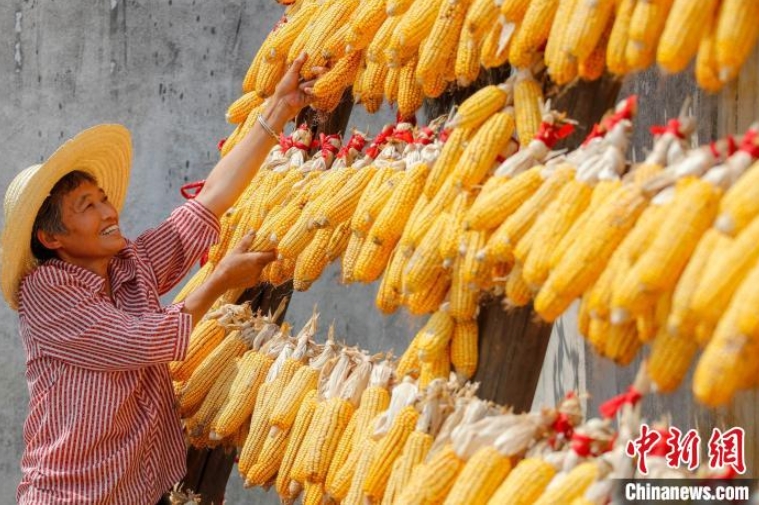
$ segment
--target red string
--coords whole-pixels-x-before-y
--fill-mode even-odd
[[[319,143],[321,147],[320,153],[323,159],[327,159],[328,155],[331,154],[335,155],[339,152],[339,148],[331,143],[330,141],[336,139],[340,139],[340,135],[336,134],[327,135],[320,133]]]
[[[187,183],[180,187],[180,192],[185,199],[194,199],[204,187],[205,180],[201,180],[193,182]]]
[[[365,153],[373,159],[376,159],[379,154],[381,150],[381,147],[391,135],[393,135],[395,128],[393,125],[387,125],[377,135],[372,141],[369,147]]]
[[[569,437],[573,434],[573,427],[570,421],[569,416],[565,413],[559,413],[558,417],[552,424],[551,428],[558,433],[562,433]]]
[[[739,150],[746,152],[753,158],[759,158],[759,131],[749,129],[744,135],[739,147]]]
[[[626,404],[634,405],[638,403],[642,397],[642,395],[634,386],[630,386],[627,391],[610,399],[602,404],[598,409],[604,418],[611,418],[615,417],[619,409]]]
[[[361,152],[366,144],[366,140],[364,136],[360,134],[356,133],[350,137],[346,145],[341,148],[337,155],[337,158],[342,158],[346,157],[350,150],[353,149],[359,152]]]
[[[590,133],[583,142],[582,145],[585,145],[595,138],[602,137],[621,121],[632,119],[637,110],[637,95],[632,95],[626,99],[622,107],[602,120],[600,124],[594,125]]]
[[[294,143],[293,139],[289,136],[285,136],[284,133],[280,133],[279,138],[279,144],[282,152],[286,152],[288,150],[292,147],[293,147]]]
[[[574,130],[574,126],[568,123],[564,124],[559,127],[550,123],[542,122],[540,125],[539,129],[535,136],[535,140],[538,140],[544,143],[549,149],[554,147],[558,141],[570,135]]]
[[[671,133],[681,139],[685,138],[683,133],[680,130],[682,126],[681,122],[677,119],[670,119],[666,125],[657,125],[651,126],[650,131],[653,135],[658,136],[662,135],[666,133]]]
[[[221,151],[223,147],[227,140],[227,138],[223,138],[219,140],[217,144],[217,150]]]
[[[570,446],[573,451],[582,457],[586,457],[591,455],[591,443],[593,439],[586,435],[579,433],[575,432],[571,437],[571,441]]]
[[[392,136],[393,139],[402,141],[410,144],[414,142],[413,132],[409,129],[404,130],[396,130]]]

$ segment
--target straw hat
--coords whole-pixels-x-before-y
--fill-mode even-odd
[[[131,163],[131,139],[128,130],[120,125],[105,124],[86,129],[60,147],[42,164],[31,166],[17,175],[7,188],[4,203],[5,226],[2,236],[2,250],[0,254],[0,279],[4,298],[13,310],[18,309],[18,290],[22,279],[39,264],[31,251],[31,236],[33,225],[40,208],[55,184],[63,177],[72,171],[79,170],[92,174],[115,207],[120,211],[125,199]]]

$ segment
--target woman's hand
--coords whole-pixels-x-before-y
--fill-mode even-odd
[[[306,53],[302,53],[292,64],[278,84],[272,97],[272,106],[278,109],[277,113],[282,115],[289,119],[296,115],[312,101],[313,87],[316,79],[305,81],[301,81],[301,70],[308,57]]]
[[[218,281],[228,289],[239,288],[246,288],[251,287],[258,283],[262,270],[271,262],[276,259],[276,254],[274,251],[268,252],[249,252],[248,250],[253,241],[254,236],[253,233],[249,233],[241,240],[239,244],[227,253],[219,263],[214,273],[219,276]]]

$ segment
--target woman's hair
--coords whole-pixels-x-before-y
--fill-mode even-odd
[[[97,185],[96,177],[87,172],[76,170],[67,174],[56,183],[43,203],[35,219],[32,231],[31,242],[32,253],[41,263],[52,258],[57,258],[56,252],[45,247],[37,238],[37,232],[41,230],[47,233],[64,234],[68,231],[62,221],[61,205],[63,197],[79,187],[82,183],[87,182]]]

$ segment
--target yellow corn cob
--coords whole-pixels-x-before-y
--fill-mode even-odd
[[[399,84],[402,67],[396,66],[388,67],[388,69],[385,78],[383,89],[385,101],[390,104],[396,103],[398,96]]]
[[[589,331],[590,320],[591,316],[588,307],[588,292],[586,291],[583,295],[581,299],[580,305],[578,311],[578,331],[580,335],[587,338]]]
[[[347,50],[358,52],[365,48],[371,42],[375,35],[382,25],[386,18],[385,9],[385,2],[382,0],[373,0],[360,3],[349,23],[349,31],[346,37]]]
[[[434,67],[424,77],[420,73],[420,69],[419,62],[421,62],[421,56],[417,63],[416,72],[416,79],[421,84],[424,95],[430,98],[436,98],[443,94],[448,86],[448,82],[455,79],[455,59],[456,51],[454,50],[451,55],[441,61],[439,65]],[[420,55],[424,53],[427,45],[433,43],[427,38],[422,44],[420,51]]]
[[[606,67],[606,57],[611,31],[614,25],[615,17],[611,16],[607,22],[607,25],[592,52],[585,58],[579,61],[578,68],[578,73],[579,77],[587,81],[593,81],[602,77]]]
[[[316,2],[320,7],[310,18],[303,29],[297,35],[288,49],[287,54],[286,63],[289,67],[295,60],[300,55],[305,51],[305,47],[311,37],[311,33],[322,20],[322,14],[324,10],[334,3],[334,0],[330,0],[322,3]]]
[[[493,264],[487,257],[481,258],[481,252],[488,241],[489,233],[485,231],[470,230],[464,232],[461,238],[461,244],[463,255],[463,280],[472,289],[478,289],[487,283]]]
[[[631,70],[641,70],[646,68],[654,62],[656,54],[657,45],[674,0],[651,0],[644,2],[637,2],[629,26],[628,39],[625,54],[627,63]]]
[[[621,366],[626,366],[632,361],[640,348],[642,343],[637,334],[637,326],[635,321],[630,321],[620,324],[613,324],[610,326],[606,341],[603,347],[603,354],[610,359]]]
[[[457,82],[460,86],[465,87],[475,81],[479,75],[480,71],[480,47],[473,37],[463,34],[458,43],[455,64],[455,73]],[[484,0],[492,3],[492,0]]]
[[[513,253],[513,249],[533,224],[539,212],[543,211],[557,196],[561,190],[574,176],[574,169],[568,165],[557,169],[523,204],[504,220],[491,236],[486,247],[486,257],[502,261],[508,259]]]
[[[270,32],[259,49],[248,68],[244,77],[242,85],[242,93],[248,93],[254,90],[260,63],[265,59],[266,46],[271,44],[270,38],[272,40],[274,32]]]
[[[257,76],[255,86],[256,93],[264,97],[268,97],[273,94],[276,86],[280,81],[286,70],[285,62],[283,58],[279,58],[271,61],[266,60],[262,61]]]
[[[323,10],[314,24],[303,50],[309,57],[309,61],[301,68],[301,76],[305,79],[310,79],[315,78],[314,67],[323,66],[327,63],[320,50],[325,44],[328,39],[334,32],[334,28],[341,25],[347,20],[358,5],[354,0],[334,0],[321,7]]]
[[[620,0],[617,6],[615,20],[609,37],[608,48],[606,52],[606,64],[610,72],[618,76],[626,75],[630,69],[626,59],[626,49],[628,38],[628,31],[637,0]]]
[[[500,13],[508,22],[517,23],[522,21],[532,0],[504,0],[500,6]]]
[[[318,79],[314,87],[314,108],[321,110],[330,111],[334,110],[339,104],[345,90],[349,85],[353,83],[358,73],[361,61],[361,53],[355,52],[347,55],[338,60],[332,69]]]
[[[446,349],[453,334],[455,323],[448,313],[444,311],[436,311],[429,319],[425,325],[420,331],[416,346],[420,360],[425,361],[430,361]]]
[[[420,370],[420,362],[418,357],[417,344],[418,339],[414,338],[404,352],[399,361],[396,370],[397,377],[401,378],[407,375],[415,378],[418,377]]]
[[[251,422],[248,435],[238,456],[238,467],[241,476],[245,477],[252,466],[255,464],[261,449],[268,435],[268,430],[264,431],[263,426],[269,424],[264,422],[264,418],[268,421],[272,403],[267,393],[272,389],[272,382],[266,382],[260,386],[251,418]]]
[[[433,359],[429,361],[421,361],[420,368],[420,373],[418,385],[420,390],[424,390],[434,379],[448,379],[450,374],[450,361],[449,348],[447,347]]]
[[[696,54],[702,35],[704,26],[708,26],[709,19],[714,17],[719,3],[717,0],[708,0],[704,2],[692,2],[685,0],[674,0],[670,14],[667,18],[665,26],[661,36],[657,50],[657,64],[669,73],[676,73],[682,71]]]
[[[543,167],[534,167],[503,183],[503,184],[491,191],[482,194],[474,201],[465,218],[465,227],[478,230],[492,229],[499,226],[536,192],[544,181],[540,173]]]
[[[598,277],[613,252],[631,228],[645,207],[647,200],[639,187],[634,184],[620,187],[605,203],[601,205],[587,222],[585,227],[586,235],[578,236],[574,245],[560,261],[551,273],[535,299],[535,309],[546,321],[553,321],[565,310],[572,301],[589,287]]]
[[[449,222],[449,216],[446,214],[440,214],[436,219],[408,261],[404,268],[403,277],[403,289],[404,293],[413,293],[420,290],[429,283],[433,282],[436,277],[442,268],[442,262],[437,245],[440,236]]]
[[[511,470],[511,463],[509,458],[500,454],[493,446],[484,446],[476,451],[463,467],[444,503],[450,505],[465,503],[476,505],[486,505],[491,497],[495,492]]]
[[[395,244],[391,243],[377,244],[375,241],[365,240],[362,245],[353,270],[353,280],[366,283],[373,282],[381,276],[390,259]]]
[[[488,85],[482,88],[466,99],[457,110],[455,115],[451,122],[455,128],[445,145],[454,140],[453,136],[462,129],[476,130],[494,114],[503,109],[507,104],[511,97],[511,88],[507,86]],[[469,132],[465,131],[461,131],[458,142],[464,142]]]
[[[326,491],[333,486],[335,477],[342,467],[348,460],[353,448],[354,442],[357,439],[356,434],[356,426],[359,416],[357,411],[351,418],[348,425],[340,439],[336,448],[335,453],[329,464],[329,467],[326,475],[324,485]]]
[[[759,37],[759,26],[754,21],[759,18],[759,4],[755,2],[747,2],[739,0],[724,0],[721,5],[715,34],[716,48],[715,54],[721,82],[727,82],[737,77],[741,67],[753,50]]]
[[[492,21],[498,17],[499,6],[492,0],[472,0],[471,5],[466,13],[463,28],[461,35],[461,39],[469,37],[475,42],[479,41],[486,33],[492,24]]]
[[[674,335],[664,326],[659,328],[657,335],[653,341],[647,364],[648,375],[657,387],[657,391],[665,393],[674,391],[680,384],[685,376],[698,349],[698,345],[694,339],[684,335]]]
[[[390,244],[395,245],[402,235],[403,229],[413,209],[415,203],[423,190],[429,171],[427,163],[421,163],[407,170],[407,174],[397,186],[372,225],[369,234],[370,239],[377,244],[382,245]]]
[[[194,371],[207,356],[221,343],[225,336],[226,332],[224,327],[220,325],[217,319],[209,318],[200,321],[191,333],[189,346],[184,361],[177,361],[169,363],[169,370],[173,380],[178,381],[186,381],[191,377]]]
[[[432,28],[419,53],[419,60],[416,71],[416,76],[424,86],[425,82],[434,80],[434,76],[438,74],[442,68],[445,68],[446,59],[451,55],[456,54],[456,48],[467,11],[472,0],[448,0],[441,4]]]
[[[465,280],[467,274],[464,265],[463,258],[459,258],[453,263],[452,282],[449,294],[450,298],[450,314],[457,320],[466,320],[473,319],[477,314],[479,295],[478,290],[473,289]]]
[[[305,490],[303,498],[303,505],[320,505],[323,503],[324,495],[324,489],[323,485],[318,483],[306,482],[305,485]]]
[[[729,236],[735,236],[748,226],[759,214],[759,167],[759,163],[754,163],[725,193],[720,202],[718,217],[714,226]]]
[[[294,422],[300,406],[309,392],[316,389],[319,376],[319,371],[309,366],[304,366],[299,368],[293,377],[289,382],[273,407],[269,420],[271,425],[283,431],[290,429]]]
[[[230,388],[227,401],[220,413],[212,428],[213,432],[212,438],[221,439],[226,438],[239,429],[243,422],[250,417],[254,407],[259,388],[265,379],[273,359],[256,351],[250,350],[241,357],[238,363],[238,372]]]
[[[349,484],[349,489],[344,499],[340,499],[340,504],[351,505],[361,505],[363,502],[363,494],[362,485],[369,472],[369,468],[372,463],[377,442],[371,438],[367,438],[362,441],[360,450],[357,460],[353,479]],[[336,497],[330,493],[331,496]]]
[[[512,25],[504,25],[499,21],[492,24],[489,30],[481,40],[480,51],[480,64],[487,69],[500,67],[508,62],[509,53],[510,47],[515,31],[518,32],[518,28],[516,28]]]
[[[605,0],[593,1],[579,0],[572,11],[569,21],[569,32],[564,47],[560,47],[559,51],[565,51],[571,58],[575,58],[578,62],[588,58],[600,40],[609,20],[614,15],[615,0]]]
[[[418,430],[411,433],[403,447],[403,451],[394,464],[391,476],[383,496],[382,505],[393,505],[399,497],[402,491],[410,481],[414,467],[422,463],[428,453],[434,439],[430,434]]]
[[[300,204],[296,201],[292,201],[269,215],[258,230],[255,238],[250,248],[250,251],[271,251],[275,249],[281,240],[296,222],[302,210]]]
[[[294,278],[295,260],[286,258],[272,263],[272,267],[276,266],[277,268],[272,268],[269,277],[268,282],[275,286],[278,286]]]
[[[569,47],[572,34],[572,14],[583,0],[567,0],[560,3],[552,24],[545,51],[544,59],[553,82],[560,85],[566,84],[576,78],[578,61],[565,48]]]
[[[209,434],[214,419],[224,406],[233,382],[238,371],[237,363],[233,360],[226,362],[220,374],[216,377],[212,386],[198,409],[190,418],[186,420],[185,425],[190,437],[198,437],[207,438]],[[228,436],[234,434],[235,430],[228,432]]]
[[[432,0],[425,2],[415,1],[407,11],[401,16],[399,16],[400,21],[396,28],[396,35],[399,45],[398,50],[403,53],[409,54],[415,52],[421,43],[431,32],[435,23],[444,0]]]
[[[363,482],[362,489],[365,495],[376,502],[380,501],[390,476],[393,464],[400,454],[409,436],[414,430],[419,414],[413,406],[406,406],[398,413],[386,435],[379,440],[375,448],[374,455],[366,477]]]
[[[420,198],[405,229],[400,242],[401,247],[404,253],[410,256],[419,245],[430,229],[435,223],[440,214],[441,209],[447,208],[452,202],[458,192],[449,178],[444,184],[432,200],[427,201],[425,197]]]
[[[301,213],[291,227],[285,233],[277,245],[278,259],[294,259],[300,256],[301,254],[309,245],[313,241],[316,231],[313,227],[309,227],[309,218],[305,213]]]
[[[464,381],[469,380],[474,374],[477,368],[478,360],[478,328],[476,320],[457,320],[452,334],[450,351],[451,355],[451,362],[455,370],[458,377]]]
[[[359,103],[361,101],[361,97],[365,84],[366,79],[365,79],[367,72],[366,73],[367,66],[365,57],[363,57],[359,69],[352,87],[352,91],[353,99],[355,103]]]
[[[404,302],[409,312],[414,315],[430,314],[438,310],[440,306],[444,302],[451,283],[450,273],[445,271],[441,271],[432,283],[424,288],[405,297]],[[398,255],[403,256],[403,254]]]
[[[254,90],[243,95],[230,105],[227,111],[226,116],[227,121],[234,124],[238,124],[243,122],[254,108],[262,104],[265,99]]]
[[[346,285],[355,281],[355,266],[365,240],[361,237],[352,233],[342,260],[342,282]]]
[[[533,78],[531,73],[523,71],[519,73],[514,89],[514,104],[516,119],[516,129],[521,147],[526,147],[534,137],[538,130],[542,119],[542,112],[541,108],[543,97],[541,85]]]
[[[456,184],[466,190],[472,189],[476,185],[480,184],[487,174],[492,168],[498,154],[508,146],[514,129],[514,109],[508,106],[504,111],[493,114],[478,130],[469,142],[451,176]]]
[[[574,179],[565,184],[554,201],[548,207],[542,215],[538,216],[532,228],[536,230],[533,241],[537,246],[530,249],[523,266],[523,277],[528,284],[535,287],[540,287],[548,276],[550,269],[550,258],[553,251],[573,224],[589,205],[593,192],[593,188],[584,182]]]
[[[291,497],[290,486],[291,472],[300,448],[310,426],[317,403],[315,390],[312,390],[307,393],[299,407],[294,423],[289,436],[286,450],[281,464],[277,473],[276,486],[277,493],[283,498],[287,498]]]
[[[593,215],[596,209],[609,199],[621,185],[621,181],[617,180],[605,180],[598,183],[594,188],[590,203],[586,209],[575,221],[555,248],[551,254],[550,261],[550,266],[552,270],[556,266],[567,251],[574,243],[575,239],[583,230],[587,222]]]
[[[369,63],[381,63],[383,68],[385,68],[386,59],[385,50],[390,43],[390,39],[401,21],[401,17],[387,17],[384,21],[366,48],[366,58]]]
[[[513,505],[532,505],[544,491],[556,473],[555,467],[542,459],[535,457],[528,457],[519,462],[509,474],[490,499],[487,505],[499,505],[505,503],[509,503]]]
[[[413,116],[416,111],[422,106],[424,97],[421,85],[416,81],[416,70],[417,58],[414,57],[402,66],[398,78],[398,112],[402,118],[408,118]]]
[[[395,173],[377,188],[367,187],[358,204],[351,220],[351,227],[355,234],[362,236],[366,235],[370,230],[372,225],[394,192],[407,175],[405,171]],[[369,193],[370,189],[374,192]]]
[[[558,8],[560,4],[559,0],[532,0],[527,9],[519,29],[515,35],[509,50],[509,60],[515,67],[528,67],[533,63],[534,55],[547,40]]]
[[[445,266],[451,266],[458,255],[461,244],[461,238],[464,231],[463,226],[466,213],[474,199],[474,194],[466,191],[459,193],[451,204],[450,211],[450,224],[446,229],[441,237],[438,249]]]
[[[240,336],[239,331],[235,330],[230,333],[218,346],[205,357],[187,381],[179,399],[179,412],[183,415],[190,413],[200,406],[203,399],[211,388],[215,380],[224,368],[227,362],[232,361],[248,350],[248,345]]]
[[[722,87],[724,83],[719,79],[719,69],[716,58],[716,30],[717,20],[709,19],[704,27],[696,58],[695,71],[696,79],[699,87],[709,92],[714,93],[718,92]]]
[[[277,472],[283,460],[288,445],[289,437],[289,431],[279,431],[273,436],[267,436],[257,460],[249,469],[245,477],[245,487],[258,486],[262,486],[271,481]],[[296,409],[300,405],[295,405]]]
[[[557,503],[568,503],[572,500],[583,495],[589,486],[600,477],[600,473],[598,463],[591,460],[578,465],[564,475],[557,477],[560,480],[554,485],[552,484],[539,498],[534,505],[545,505]]]
[[[305,180],[306,174],[299,170],[288,170],[284,177],[277,182],[275,186],[268,191],[263,206],[263,212],[266,214],[278,205],[286,203],[292,198],[296,196],[297,192],[294,188],[295,184],[299,182],[306,184]]]
[[[447,444],[436,453],[423,465],[418,467],[418,473],[414,472],[414,479],[424,483],[423,487],[418,490],[429,503],[442,503],[452,487],[464,464],[462,460],[457,456],[451,445]],[[400,503],[411,503],[416,501],[414,496],[408,496],[405,490],[400,497]],[[409,486],[408,488],[413,494],[416,490]]]
[[[294,280],[294,289],[298,291],[306,291],[321,275],[328,262],[326,251],[332,235],[332,229],[328,228],[324,228],[316,232],[313,239],[309,244],[299,255],[295,263]]]
[[[510,307],[519,307],[527,305],[530,301],[533,293],[529,286],[525,281],[522,274],[522,268],[517,262],[508,275],[506,286],[507,305]]]
[[[328,262],[331,262],[342,256],[347,246],[349,239],[352,234],[349,221],[344,221],[334,229],[327,247],[326,254]]]
[[[398,16],[406,12],[411,6],[414,2],[414,0],[387,0],[386,5],[386,12],[388,16]]]
[[[309,429],[313,432],[314,440],[319,441],[318,445],[313,446],[309,452],[305,454],[304,465],[306,480],[313,482],[323,483],[327,474],[330,459],[336,448],[340,438],[347,427],[354,410],[353,404],[344,398],[334,397],[320,404],[319,408],[323,409],[323,413],[315,418],[318,422]]]
[[[375,299],[375,304],[380,311],[385,314],[391,314],[401,305],[402,297],[400,290],[402,281],[402,273],[407,258],[396,248],[392,254],[384,274]]]
[[[322,47],[318,49],[322,58],[319,62],[327,62],[331,63],[344,57],[348,54],[346,51],[347,41],[347,37],[351,27],[349,23],[346,23],[339,26],[339,28],[335,29],[327,39]],[[352,51],[353,54],[358,53]]]
[[[444,145],[438,158],[433,166],[425,184],[424,193],[428,199],[432,199],[440,189],[444,182],[455,168],[465,149],[467,140],[472,132],[472,130],[462,127],[456,127],[451,133]]]
[[[274,33],[270,44],[268,44],[267,51],[265,55],[266,59],[279,59],[283,58],[287,59],[291,48],[302,31],[308,31],[307,26],[318,18],[318,10],[319,3],[313,1],[305,4],[293,15],[287,17],[287,22],[278,28]]]
[[[713,326],[718,322],[740,285],[756,263],[759,256],[759,251],[757,245],[757,236],[759,232],[759,219],[754,219],[751,224],[734,238],[730,244],[719,244],[718,254],[713,254],[710,258],[693,293],[690,305],[694,317],[701,323],[706,323]]]

